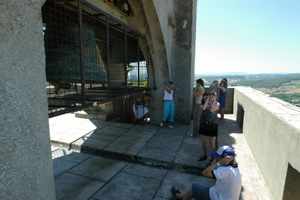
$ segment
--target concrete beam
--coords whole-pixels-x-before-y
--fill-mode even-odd
[[[128,21],[127,18],[128,16],[123,13],[117,8],[106,3],[102,0],[83,0],[83,2],[86,2],[96,8],[104,12],[108,15],[112,16],[116,19],[123,23],[124,24],[128,25]]]

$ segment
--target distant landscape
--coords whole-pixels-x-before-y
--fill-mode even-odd
[[[195,78],[200,78],[204,79],[206,85],[208,85],[214,80],[219,80],[226,77],[229,81],[229,86],[249,86],[264,92],[268,94],[273,97],[276,97],[283,100],[300,107],[300,73],[298,74],[242,74],[210,75],[206,75],[202,76],[200,75],[196,75]]]

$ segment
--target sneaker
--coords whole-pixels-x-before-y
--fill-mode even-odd
[[[162,121],[160,124],[160,127],[164,127],[164,123]]]
[[[171,129],[175,127],[173,125],[169,125],[169,126],[167,127]]]

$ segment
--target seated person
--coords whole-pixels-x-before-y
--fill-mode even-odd
[[[135,122],[146,122],[144,121],[148,122],[149,114],[149,110],[147,106],[145,105],[141,99],[142,98],[138,98],[134,104],[133,105],[133,111],[135,119]]]
[[[233,148],[228,146],[221,146],[217,151],[212,154],[213,161],[202,173],[202,175],[208,177],[217,179],[215,185],[211,187],[205,187],[201,184],[194,183],[191,190],[186,192],[181,192],[172,186],[171,192],[174,200],[191,200],[192,198],[198,200],[239,200],[240,193],[241,189],[241,178],[239,170],[237,164],[235,160],[235,153]]]

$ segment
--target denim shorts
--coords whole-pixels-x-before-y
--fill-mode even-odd
[[[197,200],[211,200],[209,194],[209,187],[206,187],[196,183],[195,183],[193,184],[192,185],[192,197]]]

